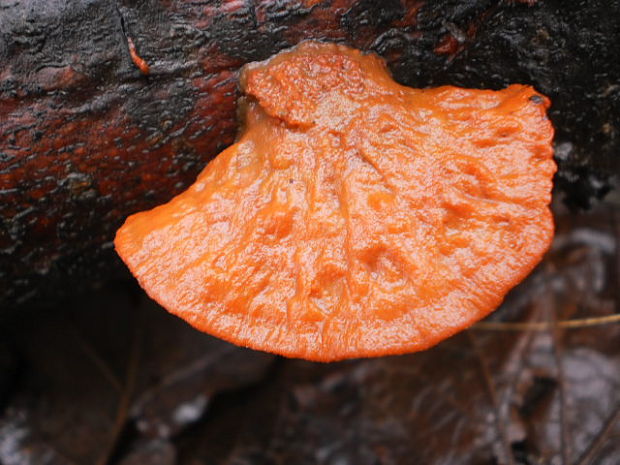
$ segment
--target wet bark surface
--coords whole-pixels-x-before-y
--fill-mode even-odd
[[[324,364],[284,359],[239,348],[197,332],[147,299],[132,281],[117,281],[98,291],[63,303],[53,312],[16,315],[2,323],[0,342],[0,463],[5,464],[263,464],[514,464],[614,465],[620,462],[620,325],[609,322],[594,326],[556,327],[564,321],[609,317],[618,310],[620,266],[620,212],[607,202],[586,214],[574,215],[557,204],[558,233],[550,253],[532,276],[515,289],[491,319],[425,352],[410,355]],[[522,323],[535,330],[523,330]]]
[[[620,133],[620,96],[619,1],[505,1],[469,0],[465,2],[401,0],[378,2],[363,0],[229,1],[16,0],[0,5],[0,254],[0,305],[2,311],[66,295],[104,280],[121,268],[110,246],[114,233],[128,214],[162,203],[189,185],[208,160],[233,141],[236,130],[237,71],[244,63],[265,58],[306,38],[336,41],[378,53],[387,60],[397,81],[416,87],[450,84],[471,87],[500,88],[512,83],[532,84],[554,101],[550,115],[556,127],[557,196],[573,207],[587,207],[611,189],[620,167],[618,152]]]

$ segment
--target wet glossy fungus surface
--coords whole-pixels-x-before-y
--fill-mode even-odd
[[[479,320],[497,307],[507,293],[531,271],[548,248],[554,232],[549,207],[554,165],[551,146],[553,129],[545,114],[550,102],[529,86],[513,85],[500,91],[443,87],[419,90],[395,84],[381,59],[340,45],[306,42],[265,62],[249,65],[243,71],[245,127],[237,142],[212,161],[189,189],[165,205],[130,217],[119,231],[115,242],[118,252],[151,297],[197,328],[237,344],[288,356],[324,361],[410,352],[425,349]]]

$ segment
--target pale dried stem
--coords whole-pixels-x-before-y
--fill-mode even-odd
[[[492,331],[535,331],[546,332],[555,329],[575,329],[616,324],[620,323],[620,314],[615,314],[606,316],[552,321],[530,322],[479,322],[471,328],[475,330]]]

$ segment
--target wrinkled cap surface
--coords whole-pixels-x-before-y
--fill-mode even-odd
[[[532,270],[552,242],[553,222],[548,206],[555,167],[551,145],[553,129],[545,114],[550,101],[527,86],[515,85],[499,91],[447,87],[419,90],[395,84],[380,58],[337,45],[306,42],[265,62],[246,66],[241,81],[246,98],[244,128],[237,142],[210,162],[191,187],[165,205],[131,216],[117,233],[116,250],[151,297],[196,328],[237,344],[292,357],[323,361],[403,353],[425,349],[479,320],[497,307],[507,292]]]

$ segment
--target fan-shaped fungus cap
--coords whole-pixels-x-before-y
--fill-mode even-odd
[[[380,58],[338,45],[306,42],[265,62],[249,65],[242,71],[242,85],[246,96],[245,127],[238,141],[212,160],[189,189],[164,205],[129,217],[114,241],[118,252],[150,296],[198,329],[240,345],[293,357],[324,361],[410,352],[425,349],[476,322],[498,306],[507,292],[531,271],[548,248],[554,231],[549,206],[554,167],[551,144],[553,129],[545,113],[550,101],[527,86],[513,85],[501,91],[474,90],[451,87],[417,90],[394,83]]]

